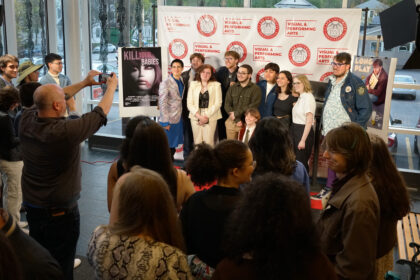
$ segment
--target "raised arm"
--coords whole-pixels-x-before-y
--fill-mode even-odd
[[[91,70],[85,78],[80,82],[64,87],[63,89],[65,93],[66,97],[66,99],[68,99],[73,96],[82,89],[88,86],[96,85],[100,85],[101,83],[94,81],[94,77],[100,74],[101,72],[95,70]]]

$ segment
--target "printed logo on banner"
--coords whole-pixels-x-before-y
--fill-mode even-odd
[[[169,52],[172,57],[176,59],[184,59],[188,52],[188,47],[185,41],[181,39],[174,39],[169,45]]]
[[[320,78],[320,82],[328,82],[329,80],[329,76],[330,76],[334,73],[332,72],[327,72],[323,74]]]
[[[323,29],[324,34],[326,38],[332,41],[338,41],[340,40],[346,35],[347,31],[347,26],[346,22],[342,19],[338,17],[334,17],[329,19],[325,22]]]
[[[209,37],[216,33],[217,25],[216,21],[213,16],[209,15],[204,15],[200,17],[197,22],[197,28],[200,34],[204,36]]]
[[[264,72],[265,72],[264,68],[263,68],[259,70],[256,75],[256,83],[258,83],[260,81],[265,79]]]
[[[229,51],[236,51],[240,56],[239,62],[243,62],[246,59],[247,55],[247,50],[245,46],[242,42],[238,41],[233,41],[235,42],[232,42],[228,45],[226,50]]]
[[[299,67],[306,65],[310,59],[311,54],[309,49],[306,45],[302,44],[295,44],[290,48],[289,53],[289,59],[292,64]]]
[[[278,21],[274,18],[270,16],[266,16],[261,19],[258,23],[257,29],[260,36],[266,39],[271,39],[277,36],[277,35],[279,31],[279,26]]]

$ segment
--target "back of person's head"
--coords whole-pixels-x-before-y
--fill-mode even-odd
[[[13,62],[19,63],[19,61],[17,57],[13,55],[9,54],[6,54],[0,57],[0,74],[4,74],[3,73],[2,67],[3,68],[7,67],[7,64]]]
[[[130,119],[125,129],[125,137],[122,143],[120,150],[120,157],[124,162],[127,158],[129,153],[129,146],[134,135],[135,130],[138,124],[141,122],[147,123],[152,121],[149,117],[140,115],[141,116],[137,116]]]
[[[338,53],[334,58],[337,62],[342,63],[344,63],[350,65],[351,63],[351,56],[350,54],[345,52],[340,52],[342,53]]]
[[[131,236],[139,234],[143,234],[150,237],[154,240],[171,245],[183,250],[184,246],[181,230],[178,221],[176,208],[168,187],[164,179],[156,172],[136,166],[124,176],[122,183],[116,185],[114,195],[117,200],[117,218],[115,222],[110,225],[110,229],[113,234],[127,235]]]
[[[308,265],[316,254],[320,253],[319,238],[311,214],[309,197],[303,188],[295,181],[285,176],[273,173],[268,173],[261,176],[255,177],[250,184],[245,187],[243,194],[231,216],[226,228],[226,237],[223,249],[228,257],[238,262],[242,261],[242,256],[246,253],[250,254],[257,271],[257,275],[262,279],[309,279],[301,277],[307,274]]]
[[[19,103],[19,97],[18,90],[15,88],[11,86],[7,86],[0,89],[0,111],[2,111],[6,112],[10,109],[13,104]]]
[[[271,62],[267,64],[266,64],[264,68],[264,70],[268,70],[268,69],[272,70],[277,73],[279,73],[280,69],[279,65],[275,63]]]
[[[48,69],[49,69],[49,65],[47,64],[51,63],[56,60],[60,60],[61,62],[62,58],[60,55],[54,53],[50,53],[46,55],[44,59],[44,62]]]
[[[185,164],[185,167],[188,173],[191,174],[191,180],[196,184],[200,186],[210,183],[217,179],[222,179],[227,177],[230,170],[234,168],[241,168],[247,159],[247,153],[248,149],[247,145],[240,141],[234,140],[223,140],[217,144],[214,148],[207,144],[198,144],[189,156]]]
[[[159,124],[148,118],[143,118],[137,125],[129,145],[129,151],[126,159],[127,169],[128,171],[133,165],[138,165],[144,168],[150,169],[159,173],[165,180],[169,186],[172,194],[176,200],[177,187],[176,182],[176,174],[173,165],[167,137],[165,131]]]
[[[261,174],[267,172],[277,172],[286,175],[291,175],[296,167],[296,162],[291,140],[287,126],[279,119],[272,117],[264,118],[258,122],[254,133],[249,142],[249,146],[253,154],[254,159],[257,163],[254,174]]]
[[[354,174],[359,175],[367,172],[369,167],[372,156],[372,149],[368,134],[366,132],[361,126],[355,123],[345,123],[341,126],[333,129],[328,132],[324,140],[323,144],[328,151],[342,154],[346,160],[346,173],[354,172]]]
[[[381,215],[396,219],[402,219],[410,210],[410,201],[406,185],[404,180],[397,168],[385,142],[378,135],[370,134],[369,135],[372,147],[373,157],[369,169],[369,174],[372,179],[372,183],[376,191],[380,203]]]
[[[26,265],[21,263],[18,259],[14,249],[8,239],[5,235],[1,229],[0,231],[0,279],[11,279],[18,280],[23,279],[22,270],[22,265]]]
[[[33,97],[35,90],[42,85],[38,82],[30,82],[22,84],[19,88],[19,94],[22,106],[27,107],[31,107],[34,103],[34,101]]]

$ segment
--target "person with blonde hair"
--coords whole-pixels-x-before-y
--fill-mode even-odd
[[[94,268],[97,279],[120,279],[124,278],[133,279],[193,279],[190,272],[184,252],[184,243],[180,226],[178,222],[175,204],[165,181],[157,172],[135,166],[118,180],[114,193],[114,203],[112,204],[109,225],[101,225],[95,229],[89,242],[88,255],[89,262]]]
[[[314,133],[312,126],[314,123],[314,119],[316,107],[316,103],[309,80],[305,75],[299,75],[293,78],[293,83],[294,91],[300,95],[295,105],[292,110],[292,124],[291,131],[296,159],[304,164],[305,168],[309,172],[308,160],[309,160],[311,154],[314,141]]]

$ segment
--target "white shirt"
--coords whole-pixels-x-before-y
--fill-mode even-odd
[[[246,134],[247,130],[249,130],[248,137],[248,143],[256,127],[256,125],[252,126],[254,127],[248,127],[248,125],[245,129],[244,136],[243,134],[242,142],[245,143]]]
[[[266,98],[270,92],[275,85],[276,84],[272,84],[267,82],[266,91]]]
[[[314,119],[316,107],[316,102],[314,97],[312,93],[309,93],[305,92],[301,94],[300,95],[298,99],[298,100],[292,110],[292,117],[293,123],[298,124],[302,124],[302,125],[306,124],[306,114],[308,113],[312,113]]]
[[[55,81],[57,84],[58,85],[60,85],[59,80],[59,74],[56,75],[48,71],[48,72]]]

